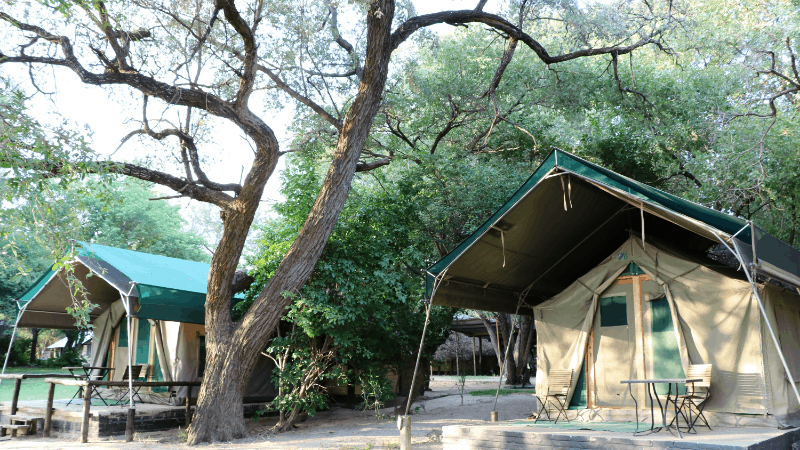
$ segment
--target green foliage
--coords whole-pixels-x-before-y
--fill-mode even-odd
[[[325,378],[340,383],[360,384],[365,393],[365,407],[375,408],[393,395],[386,376],[388,367],[400,367],[416,352],[424,320],[422,276],[420,270],[431,258],[429,243],[419,237],[420,217],[415,199],[420,190],[413,183],[402,180],[381,180],[386,189],[358,181],[340,217],[339,221],[311,278],[289,306],[284,320],[292,325],[291,333],[273,339],[267,352],[278,362],[277,381],[282,393],[273,403],[273,407],[286,411],[296,408],[311,412],[320,408],[325,397],[320,385]],[[255,282],[244,301],[235,306],[235,316],[240,317],[273,274],[303,222],[318,189],[319,179],[310,156],[292,159],[297,165],[290,166],[284,174],[283,192],[287,200],[274,208],[282,215],[260,230],[262,253],[253,261]],[[452,317],[452,311],[434,306],[428,340],[437,346]],[[312,389],[300,389],[299,381],[313,372],[316,386]]]
[[[80,366],[86,364],[87,362],[80,354],[78,351],[72,350],[64,350],[61,356],[42,361],[41,366],[49,368],[55,368]]]

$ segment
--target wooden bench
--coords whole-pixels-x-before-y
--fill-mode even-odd
[[[16,437],[18,430],[22,430],[24,433],[28,431],[30,425],[18,425],[4,424],[0,424],[0,430],[2,430],[2,435],[4,436],[6,430],[11,430],[11,437]]]

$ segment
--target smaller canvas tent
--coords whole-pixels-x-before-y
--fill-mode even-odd
[[[633,402],[620,381],[659,375],[681,375],[689,364],[715,364],[709,412],[722,421],[740,423],[755,416],[775,424],[800,424],[800,349],[800,252],[749,222],[660,191],[565,152],[552,152],[518,191],[466,240],[426,271],[426,293],[432,304],[499,312],[534,315],[537,332],[537,388],[542,389],[550,369],[574,369],[578,374],[569,393],[574,407],[602,416],[612,410],[633,408]],[[707,252],[721,244],[739,261],[739,271],[727,270],[707,257]],[[645,405],[642,392],[634,390],[640,408]]]
[[[94,334],[90,365],[112,367],[111,380],[121,380],[127,365],[148,364],[147,379],[153,381],[200,381],[204,372],[205,301],[209,268],[207,264],[94,244],[80,243],[81,247],[70,265],[88,294],[88,300],[98,306],[90,314]],[[20,298],[21,305],[15,328],[25,327],[75,329],[75,319],[65,311],[73,302],[66,276],[61,271],[49,270]],[[262,355],[245,392],[245,401],[263,401],[275,395],[270,379],[273,363]],[[177,388],[179,402],[188,396],[188,388]]]

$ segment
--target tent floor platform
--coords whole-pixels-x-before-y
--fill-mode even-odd
[[[610,422],[600,423],[575,422],[555,424],[541,421],[535,425],[532,420],[518,420],[474,426],[447,426],[442,429],[443,450],[500,449],[538,449],[543,448],[566,449],[607,449],[620,450],[665,449],[730,450],[790,450],[794,442],[800,441],[800,429],[782,430],[775,428],[745,427],[734,428],[716,427],[712,430],[703,427],[695,434],[683,433],[683,439],[667,431],[634,436],[635,423]]]
[[[160,431],[186,427],[186,407],[146,403],[136,403],[135,432]],[[89,438],[96,438],[125,435],[128,406],[106,406],[95,397],[91,404],[89,427]],[[67,407],[68,400],[56,400],[54,404],[50,436],[58,438],[80,439],[83,414],[82,409],[82,400],[75,400]],[[46,401],[41,401],[25,401],[18,404],[17,414],[45,417]],[[245,417],[251,417],[264,408],[264,403],[245,404]],[[10,413],[10,403],[6,402],[0,409],[0,424],[7,424]],[[40,436],[44,425],[40,423],[36,431]],[[191,406],[192,414],[195,407]]]

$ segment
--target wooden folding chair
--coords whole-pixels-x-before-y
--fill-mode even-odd
[[[573,373],[573,369],[567,369],[563,370],[551,370],[548,375],[547,391],[543,394],[535,394],[535,395],[541,406],[534,423],[537,423],[543,411],[551,421],[547,405],[548,403],[553,404],[558,411],[554,424],[556,423],[561,415],[569,422],[566,411],[567,406],[567,396],[572,383]],[[549,400],[554,399],[555,401]]]
[[[123,374],[122,381],[126,382],[130,380],[137,381],[144,376],[146,380],[148,365],[144,364],[142,365],[128,366],[127,365]],[[139,401],[142,402],[142,400],[138,393],[141,387],[133,386],[133,390],[132,392],[127,388],[118,389],[117,401],[117,405],[124,406],[123,400],[130,395],[134,396],[134,403],[136,401],[135,397],[139,397]]]
[[[679,410],[684,419],[687,423],[688,431],[691,431],[698,419],[702,420],[706,427],[711,428],[703,413],[704,408],[710,396],[711,377],[713,368],[713,364],[697,364],[688,366],[686,373],[686,379],[700,379],[703,381],[691,383],[686,383],[687,393],[676,398],[676,402],[680,400]],[[692,421],[692,412],[696,415]],[[673,420],[673,422],[677,420],[677,415]],[[685,413],[688,413],[688,419]]]

